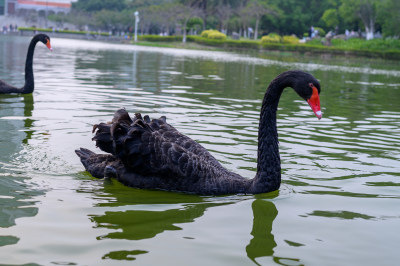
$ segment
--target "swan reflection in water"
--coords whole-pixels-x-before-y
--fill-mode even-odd
[[[205,197],[167,192],[135,189],[125,187],[112,180],[105,180],[104,186],[92,194],[101,202],[94,207],[105,208],[104,214],[90,215],[90,220],[96,224],[95,228],[105,228],[113,231],[97,237],[99,241],[112,239],[137,241],[153,238],[168,231],[185,230],[179,224],[191,223],[195,222],[209,210],[252,200],[251,206],[253,215],[253,220],[250,243],[242,245],[249,259],[258,265],[257,258],[272,257],[275,261],[280,259],[274,257],[274,249],[277,245],[272,230],[273,222],[279,213],[271,198],[277,197],[277,193],[262,194],[256,198],[248,196],[218,197]],[[152,252],[144,248],[133,250],[124,250],[112,251],[104,255],[102,259],[134,260],[137,256]],[[196,238],[186,237],[194,240]],[[136,246],[141,246],[138,242]]]
[[[20,160],[20,155],[31,138],[33,133],[32,126],[35,121],[31,118],[34,107],[34,100],[32,94],[22,95],[23,96],[9,95],[0,95],[0,149],[2,152],[0,154],[0,195],[2,195],[0,202],[1,207],[0,212],[0,228],[8,228],[16,225],[16,219],[23,217],[32,217],[36,216],[38,212],[38,208],[34,206],[35,202],[33,198],[44,193],[44,191],[39,189],[34,189],[30,186],[26,186],[27,175],[19,168]],[[20,239],[13,236],[0,236],[0,246],[16,244]]]

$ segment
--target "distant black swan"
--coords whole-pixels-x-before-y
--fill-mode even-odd
[[[93,126],[93,132],[97,132],[93,139],[101,150],[112,154],[97,154],[87,149],[82,148],[76,152],[87,171],[97,178],[113,177],[126,185],[138,188],[180,191],[205,195],[244,193],[254,194],[268,192],[279,189],[281,181],[281,171],[276,122],[276,115],[279,99],[284,88],[291,87],[296,91],[298,95],[307,101],[318,118],[322,117],[319,98],[320,84],[312,75],[301,71],[288,71],[281,74],[272,81],[265,94],[261,109],[258,139],[258,160],[256,176],[252,179],[245,178],[224,168],[207,150],[195,141],[177,131],[174,127],[168,124],[165,117],[151,120],[148,116],[135,115],[132,119],[124,109],[117,110],[111,123],[102,123]]]
[[[26,59],[25,68],[25,85],[21,88],[17,88],[4,82],[4,81],[0,80],[0,94],[17,93],[25,94],[32,93],[34,89],[34,80],[32,64],[33,60],[34,51],[36,44],[40,41],[46,45],[51,51],[52,49],[50,43],[50,37],[44,34],[36,34],[32,39],[29,46]]]

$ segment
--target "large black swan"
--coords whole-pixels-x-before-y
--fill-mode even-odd
[[[252,179],[243,177],[226,169],[203,147],[195,141],[184,135],[166,122],[166,117],[151,120],[147,115],[143,117],[138,112],[132,119],[124,108],[116,111],[112,122],[94,125],[93,130],[96,134],[93,139],[98,147],[109,154],[97,154],[87,149],[82,148],[75,151],[87,171],[96,178],[113,177],[126,185],[138,188],[177,191],[206,195],[245,193],[253,194],[273,191],[279,189],[281,181],[281,171],[276,120],[276,114],[279,100],[284,88],[291,87],[296,91],[298,95],[307,101],[318,118],[322,117],[319,98],[320,84],[312,75],[301,71],[287,71],[276,77],[270,84],[265,94],[261,109],[258,138],[258,160],[256,176]]]
[[[32,39],[29,46],[26,59],[25,68],[25,83],[22,88],[18,88],[8,84],[1,80],[0,81],[0,94],[18,93],[25,94],[32,93],[34,89],[34,82],[33,69],[32,67],[34,51],[36,45],[39,41],[43,43],[51,50],[52,50],[50,43],[50,37],[45,34],[36,34]]]

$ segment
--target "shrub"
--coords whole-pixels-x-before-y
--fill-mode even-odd
[[[314,38],[312,39],[308,39],[306,42],[307,45],[313,45],[318,46],[323,45],[322,40],[321,38]],[[335,40],[332,40],[332,44],[333,42]]]
[[[227,36],[224,34],[220,32],[216,31],[209,33],[207,38],[217,40],[225,40]]]
[[[226,39],[226,35],[216,30],[206,30],[201,33],[201,37],[206,38],[217,40],[224,40]]]
[[[290,36],[283,36],[282,41],[283,43],[288,44],[297,44],[299,43],[299,39],[296,36],[292,35]]]
[[[317,31],[318,31],[318,36],[323,37],[325,37],[326,33],[327,32],[323,29],[319,27],[314,27],[314,30]]]
[[[215,30],[205,30],[201,33],[201,37],[206,38],[207,38],[209,33],[213,32]]]
[[[263,36],[261,39],[261,44],[270,43],[279,43],[281,42],[281,38],[278,34],[274,33],[271,33],[266,36]]]

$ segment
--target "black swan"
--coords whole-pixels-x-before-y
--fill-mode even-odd
[[[50,43],[50,37],[45,34],[36,34],[32,39],[29,46],[26,59],[25,68],[25,85],[21,88],[17,88],[4,82],[4,81],[0,80],[0,94],[18,93],[25,94],[32,93],[34,89],[34,80],[32,64],[33,60],[34,50],[36,45],[39,41],[43,43],[51,50],[52,50]]]
[[[203,195],[240,194],[252,194],[268,192],[279,189],[281,181],[281,171],[276,120],[276,114],[279,100],[284,88],[291,87],[296,91],[298,95],[307,101],[318,118],[322,117],[319,98],[320,84],[312,75],[301,71],[287,71],[276,77],[270,84],[266,92],[262,103],[259,126],[258,141],[258,160],[256,176],[252,179],[245,178],[224,168],[207,150],[195,141],[182,134],[166,122],[166,117],[151,120],[147,115],[143,117],[138,112],[132,119],[124,108],[116,111],[112,122],[94,125],[93,130],[96,134],[93,138],[99,148],[109,154],[97,154],[83,147],[75,151],[87,171],[96,178],[113,177],[126,185],[138,188],[178,191]]]

